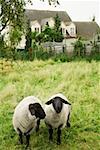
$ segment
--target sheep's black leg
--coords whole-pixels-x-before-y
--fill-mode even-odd
[[[70,114],[69,112],[68,116],[66,126],[69,127],[70,127],[70,121],[69,123]]]
[[[45,122],[48,128],[49,136],[49,141],[52,141],[53,139],[53,135],[52,137],[53,133],[53,130],[51,125],[46,122]]]
[[[20,129],[18,127],[17,129],[19,133],[19,141],[22,145],[23,144],[22,133]]]
[[[39,131],[40,119],[37,121],[36,132],[38,132]]]
[[[51,126],[49,129],[49,140],[52,141],[53,139],[53,135],[52,137],[53,133],[53,130]]]
[[[61,129],[62,125],[61,124],[58,128],[57,133],[57,143],[58,145],[61,144]]]
[[[28,133],[26,136],[26,149],[29,145],[30,135]]]
[[[24,134],[26,137],[26,149],[29,145],[30,135],[30,133],[33,128],[31,128],[25,133]]]
[[[61,144],[61,138],[60,140],[61,134],[61,129],[58,128],[57,135],[57,143],[58,145]]]

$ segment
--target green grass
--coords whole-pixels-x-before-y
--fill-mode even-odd
[[[21,150],[26,148],[18,144],[17,145],[18,140],[18,136],[14,130],[12,124],[12,118],[15,107],[22,98],[29,95],[34,95],[40,98],[42,102],[46,102],[50,96],[56,93],[60,92],[66,95],[72,104],[71,123],[71,129],[64,128],[62,132],[62,143],[60,146],[56,145],[56,134],[54,131],[54,142],[49,144],[48,137],[48,132],[46,127],[43,121],[42,121],[40,126],[40,130],[36,135],[35,131],[31,136],[30,143],[32,150],[87,150],[100,150],[100,62],[92,61],[90,63],[84,60],[82,61],[67,62],[63,63],[59,62],[55,62],[52,60],[44,61],[40,61],[36,60],[32,62],[28,61],[20,61],[12,62],[11,67],[7,70],[1,68],[0,77],[0,150]]]

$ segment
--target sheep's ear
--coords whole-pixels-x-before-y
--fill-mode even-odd
[[[61,98],[61,101],[66,104],[70,105],[72,104],[67,101]]]
[[[34,105],[33,104],[29,104],[29,110],[31,114],[31,115],[35,115]]]
[[[53,99],[50,100],[45,103],[45,104],[50,105],[53,101]]]

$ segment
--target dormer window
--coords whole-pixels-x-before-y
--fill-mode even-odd
[[[35,28],[35,32],[39,33],[39,28]]]
[[[47,26],[49,26],[48,20],[46,23]]]
[[[74,33],[74,28],[70,28],[70,34],[73,35]]]
[[[65,34],[66,33],[66,29],[65,28],[61,28],[61,34]]]

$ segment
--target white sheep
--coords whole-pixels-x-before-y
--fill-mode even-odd
[[[59,129],[57,131],[57,144],[60,144],[61,142],[61,137],[60,139],[61,133],[61,129],[65,127],[65,126],[70,127],[69,119],[70,113],[70,107],[71,109],[70,105],[71,105],[68,100],[63,94],[59,93],[59,94],[54,95],[49,99],[50,100],[46,102],[45,109],[46,116],[45,118],[45,122],[49,130],[48,129],[49,133],[49,140],[52,140],[53,138],[52,133],[53,135],[53,128]]]
[[[36,131],[38,131],[40,122],[40,119],[44,119],[45,117],[45,113],[39,100],[39,99],[34,96],[29,96],[25,98],[17,105],[17,107],[15,109],[13,117],[13,125],[15,130],[18,134],[19,136],[19,140],[22,145],[23,143],[23,139],[22,137],[23,135],[26,136],[26,142],[27,146],[26,147],[30,146],[29,145],[30,134],[31,134],[34,129],[36,129]]]

